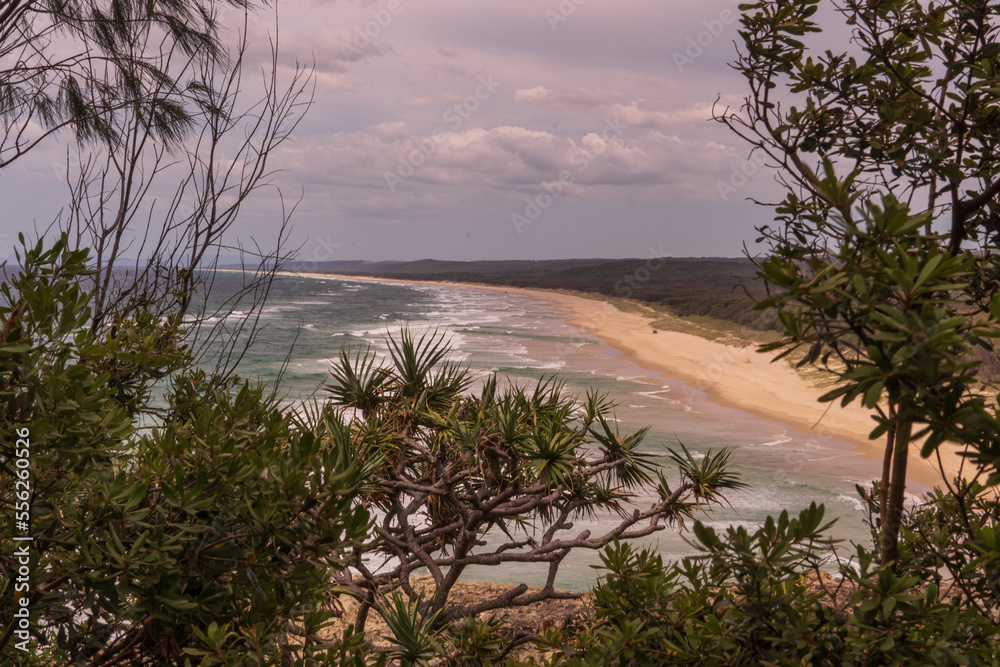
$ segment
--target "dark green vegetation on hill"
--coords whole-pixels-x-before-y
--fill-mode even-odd
[[[756,276],[757,268],[750,260],[733,258],[656,258],[652,259],[602,259],[473,261],[465,262],[426,259],[412,262],[365,262],[361,261],[291,262],[287,268],[294,270],[414,280],[448,281],[528,288],[568,290],[636,300],[655,307],[667,309],[678,316],[710,316],[760,330],[773,329],[776,321],[772,313],[753,311],[754,303],[765,296],[763,284]]]

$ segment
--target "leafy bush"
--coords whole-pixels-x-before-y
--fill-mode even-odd
[[[792,519],[785,511],[752,532],[743,527],[729,527],[723,536],[697,522],[693,531],[702,554],[665,567],[660,556],[619,543],[608,547],[601,558],[608,572],[596,589],[594,616],[580,633],[570,636],[552,632],[539,645],[553,653],[542,665],[661,665],[668,664],[787,665],[796,664],[843,665],[927,664],[932,665],[996,665],[1000,659],[996,651],[1000,630],[996,624],[995,549],[981,551],[994,568],[992,572],[980,561],[951,580],[941,575],[936,549],[918,537],[927,530],[929,518],[948,511],[955,498],[939,493],[911,516],[902,532],[909,556],[901,574],[877,563],[877,554],[859,546],[852,561],[838,561],[831,540],[822,535],[833,523],[823,524],[824,508],[815,504]],[[993,591],[971,603],[964,589],[980,587],[992,581]],[[980,530],[991,536],[998,526],[993,502],[993,513]],[[833,567],[838,580],[820,569]],[[970,554],[981,550],[972,544]]]
[[[321,650],[316,632],[329,613],[324,608],[332,569],[340,565],[339,555],[367,537],[369,516],[351,500],[364,478],[364,468],[352,451],[350,441],[327,429],[324,421],[292,420],[278,409],[277,399],[259,386],[234,378],[223,384],[187,367],[189,359],[174,321],[154,322],[140,313],[96,334],[89,329],[88,297],[76,283],[87,272],[85,251],[68,250],[65,237],[48,251],[41,244],[26,251],[20,272],[0,288],[7,303],[0,308],[0,390],[6,398],[0,416],[0,462],[6,470],[0,480],[5,529],[0,540],[0,598],[6,610],[28,595],[32,635],[47,660],[88,664],[229,664],[247,661],[307,660]],[[15,591],[12,579],[18,568],[13,535],[28,532],[14,523],[15,503],[23,500],[12,469],[18,429],[30,439],[29,495],[31,547],[30,590]],[[148,411],[151,382],[170,374],[173,384],[154,426],[143,426],[136,414]],[[25,640],[8,620],[0,644],[6,662],[24,656],[14,645]]]

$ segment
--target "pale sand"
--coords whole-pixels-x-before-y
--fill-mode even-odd
[[[785,361],[771,362],[776,353],[758,354],[755,346],[735,347],[687,333],[660,330],[654,335],[650,319],[639,314],[620,311],[611,303],[576,296],[523,289],[526,294],[551,301],[569,313],[571,324],[589,331],[642,367],[676,377],[707,392],[711,401],[787,425],[793,429],[820,438],[833,438],[853,444],[861,454],[882,461],[884,454],[884,440],[872,441],[867,437],[876,425],[871,412],[856,403],[841,408],[839,401],[821,404],[817,399],[828,390],[803,377]],[[908,467],[908,478],[929,487],[941,484],[941,475],[935,462],[912,455]],[[942,461],[951,476],[959,469],[961,458],[950,452],[942,455]]]
[[[676,378],[706,391],[711,401],[787,425],[797,431],[821,438],[834,438],[854,445],[860,454],[883,461],[884,440],[872,441],[867,437],[875,425],[870,412],[856,403],[843,408],[838,403],[819,403],[817,398],[827,391],[799,374],[786,361],[770,362],[772,355],[757,354],[755,347],[736,347],[685,333],[662,330],[654,334],[648,317],[621,311],[609,302],[551,291],[457,283],[335,276],[347,279],[382,280],[390,282],[444,284],[525,295],[553,303],[569,317],[570,323],[593,334],[643,368]],[[941,475],[935,461],[923,459],[913,451],[908,468],[908,479],[928,487],[941,485]],[[959,470],[962,460],[952,449],[941,453],[941,460],[950,479]]]

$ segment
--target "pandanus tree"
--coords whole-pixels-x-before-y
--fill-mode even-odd
[[[405,329],[398,337],[388,336],[388,358],[381,361],[374,350],[342,351],[332,369],[331,402],[342,409],[343,424],[351,430],[361,459],[377,462],[359,499],[374,514],[374,564],[358,550],[352,566],[356,575],[343,579],[362,599],[355,630],[361,631],[373,605],[389,618],[405,609],[433,619],[438,625],[483,612],[523,606],[543,600],[581,597],[578,593],[557,590],[559,568],[569,554],[577,549],[598,550],[616,541],[643,538],[690,518],[698,507],[724,502],[723,493],[744,486],[729,468],[730,455],[726,450],[697,459],[684,448],[657,451],[646,443],[647,429],[621,435],[610,416],[615,405],[601,395],[590,391],[579,405],[560,382],[545,378],[529,388],[505,384],[491,374],[471,393],[474,375],[448,358],[450,349],[444,334],[430,332],[417,335]],[[526,564],[547,565],[543,586],[531,593],[525,584],[473,604],[449,606],[449,595],[469,567]],[[416,600],[412,577],[420,571],[429,574],[435,587],[414,609],[389,600],[394,591]],[[577,517],[605,516],[598,530],[574,530]],[[671,485],[657,463],[664,459],[677,467],[680,481]],[[641,508],[640,497],[652,497]]]

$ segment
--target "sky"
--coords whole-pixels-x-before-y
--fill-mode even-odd
[[[315,66],[316,98],[292,137],[273,154],[269,165],[281,171],[274,179],[290,202],[302,197],[293,217],[292,241],[304,261],[351,259],[379,260],[687,256],[740,256],[745,242],[753,252],[754,226],[768,222],[770,211],[745,199],[777,197],[772,172],[749,158],[749,147],[720,124],[710,121],[713,102],[738,107],[747,85],[730,67],[738,37],[737,2],[720,0],[283,0],[278,7],[279,72],[287,78],[296,62]],[[64,198],[58,167],[64,146],[54,144],[0,173],[0,193],[9,219],[36,226],[51,218]],[[238,234],[266,243],[277,222],[273,191],[265,191],[239,222]],[[264,12],[250,27],[250,58],[264,62],[275,17]],[[0,239],[0,257],[10,253],[13,234]]]

